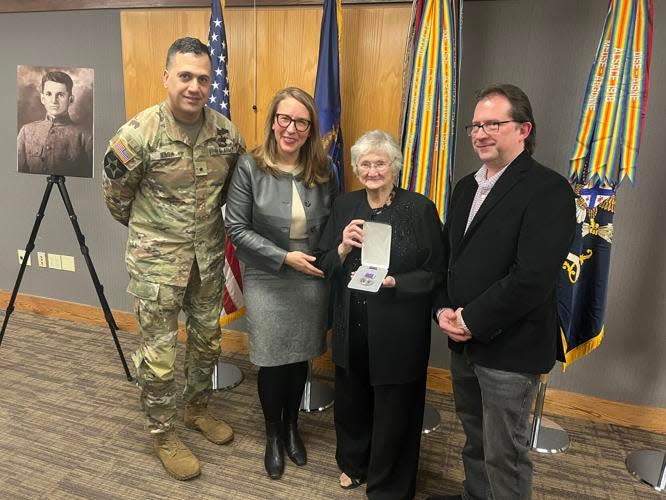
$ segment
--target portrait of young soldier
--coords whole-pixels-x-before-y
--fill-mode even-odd
[[[45,118],[22,125],[17,138],[17,155],[18,171],[24,173],[59,175],[63,176],[92,177],[93,155],[93,143],[91,129],[73,121],[70,115],[70,106],[76,101],[73,79],[67,72],[54,70],[42,73],[39,100],[45,112]]]
[[[187,342],[185,356],[184,423],[186,427],[199,431],[212,443],[223,444],[233,440],[233,431],[228,424],[212,416],[207,409],[212,390],[212,371],[220,353],[221,332],[219,322],[224,281],[224,232],[221,208],[225,202],[227,185],[239,155],[246,150],[237,127],[224,116],[205,106],[211,89],[211,58],[207,46],[197,39],[185,38],[175,41],[169,49],[162,81],[167,95],[165,101],[141,112],[120,128],[110,140],[104,159],[103,186],[105,201],[112,216],[128,228],[126,263],[130,278],[127,290],[134,298],[135,310],[142,341],[132,358],[141,392],[140,400],[146,429],[152,434],[154,451],[168,473],[180,481],[200,475],[199,460],[175,434],[177,390],[174,378],[179,311],[183,311],[186,320]]]

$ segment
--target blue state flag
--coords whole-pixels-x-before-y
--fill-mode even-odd
[[[341,114],[340,81],[340,46],[341,0],[324,0],[324,8],[321,29],[318,66],[314,96],[320,121],[320,131],[325,152],[331,157],[340,192],[344,192],[343,142],[340,124]]]
[[[598,181],[589,185],[578,184],[573,187],[577,194],[577,228],[575,237],[563,266],[558,289],[558,304],[561,332],[558,358],[563,364],[563,368],[584,356],[600,345],[605,333],[605,319],[611,248],[613,236],[613,220],[616,196],[614,187]]]

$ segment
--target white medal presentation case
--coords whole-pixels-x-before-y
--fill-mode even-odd
[[[382,283],[388,272],[390,257],[392,227],[387,224],[371,222],[365,222],[363,225],[363,243],[361,251],[361,261],[362,265],[356,270],[354,275],[348,284],[348,288],[375,293],[380,289]]]

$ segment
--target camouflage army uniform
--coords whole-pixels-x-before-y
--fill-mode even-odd
[[[19,172],[69,176],[92,177],[92,140],[89,133],[82,127],[74,123],[68,114],[55,118],[48,117],[43,120],[26,124],[21,129],[17,138],[17,146],[18,168]]]
[[[206,406],[210,395],[212,370],[220,351],[220,334],[219,320],[223,282],[224,251],[221,206],[225,197],[230,172],[245,146],[236,127],[218,112],[204,108],[204,122],[194,145],[176,122],[165,102],[147,109],[125,124],[110,141],[104,162],[103,186],[106,203],[113,217],[128,227],[126,262],[130,278],[128,292],[135,297],[135,310],[143,343],[132,356],[142,391],[141,401],[146,417],[146,425],[151,432],[164,432],[173,426],[175,418],[175,399],[174,367],[178,312],[182,309],[185,314],[188,337],[185,359],[186,386],[183,397],[187,405]]]

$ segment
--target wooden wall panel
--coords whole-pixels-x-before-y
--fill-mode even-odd
[[[257,131],[256,135],[257,141],[262,140],[267,109],[274,94],[282,88],[297,85],[313,95],[317,68],[319,41],[319,28],[321,21],[321,8],[310,8],[286,7],[288,8],[264,9],[258,10],[257,49],[258,64],[257,69],[258,106]]]
[[[146,10],[121,11],[121,30],[125,91],[125,102],[126,114],[128,118],[147,107],[163,100],[166,94],[162,84],[162,76],[165,65],[166,52],[173,41],[181,36],[192,36],[205,40],[207,36],[209,15],[209,9],[146,9]]]
[[[342,89],[342,125],[345,144],[345,177],[347,190],[359,189],[360,185],[351,172],[349,149],[362,133],[374,129],[381,129],[391,133],[398,139],[402,88],[402,68],[411,6],[387,6],[379,7],[359,6],[348,7],[343,10],[343,64],[341,69]]]
[[[253,9],[225,8],[225,23],[229,45],[232,120],[240,129],[249,147],[254,146],[261,139],[266,110],[274,93],[285,86],[299,86],[313,94],[316,76],[322,11],[320,7],[282,7]],[[346,185],[347,190],[359,188],[349,166],[349,148],[364,131],[380,128],[397,135],[401,100],[402,63],[410,12],[410,5],[382,5],[378,6],[344,6],[343,11],[343,46],[341,76],[342,124],[345,143]],[[188,35],[207,39],[209,9],[152,9],[122,11],[121,18],[126,108],[128,118],[145,108],[164,99],[161,79],[166,51],[174,39]]]
[[[229,49],[229,71],[232,121],[238,126],[248,146],[254,146],[256,139],[256,127],[257,119],[256,112],[251,108],[254,104],[255,82],[255,48],[255,13],[250,9],[226,9],[224,13]],[[208,35],[207,31],[209,10],[205,9],[206,17],[204,40]]]
[[[121,28],[124,74],[126,115],[128,119],[147,107],[160,102],[165,98],[165,91],[162,84],[162,77],[167,49],[175,39],[186,36],[193,36],[205,41],[208,35],[209,9],[147,9],[121,12]],[[225,13],[225,23],[228,39],[235,41],[229,44],[229,57],[231,61],[239,61],[229,68],[232,119],[249,143],[254,141],[255,118],[251,110],[254,85],[254,13],[247,9],[236,9]]]

